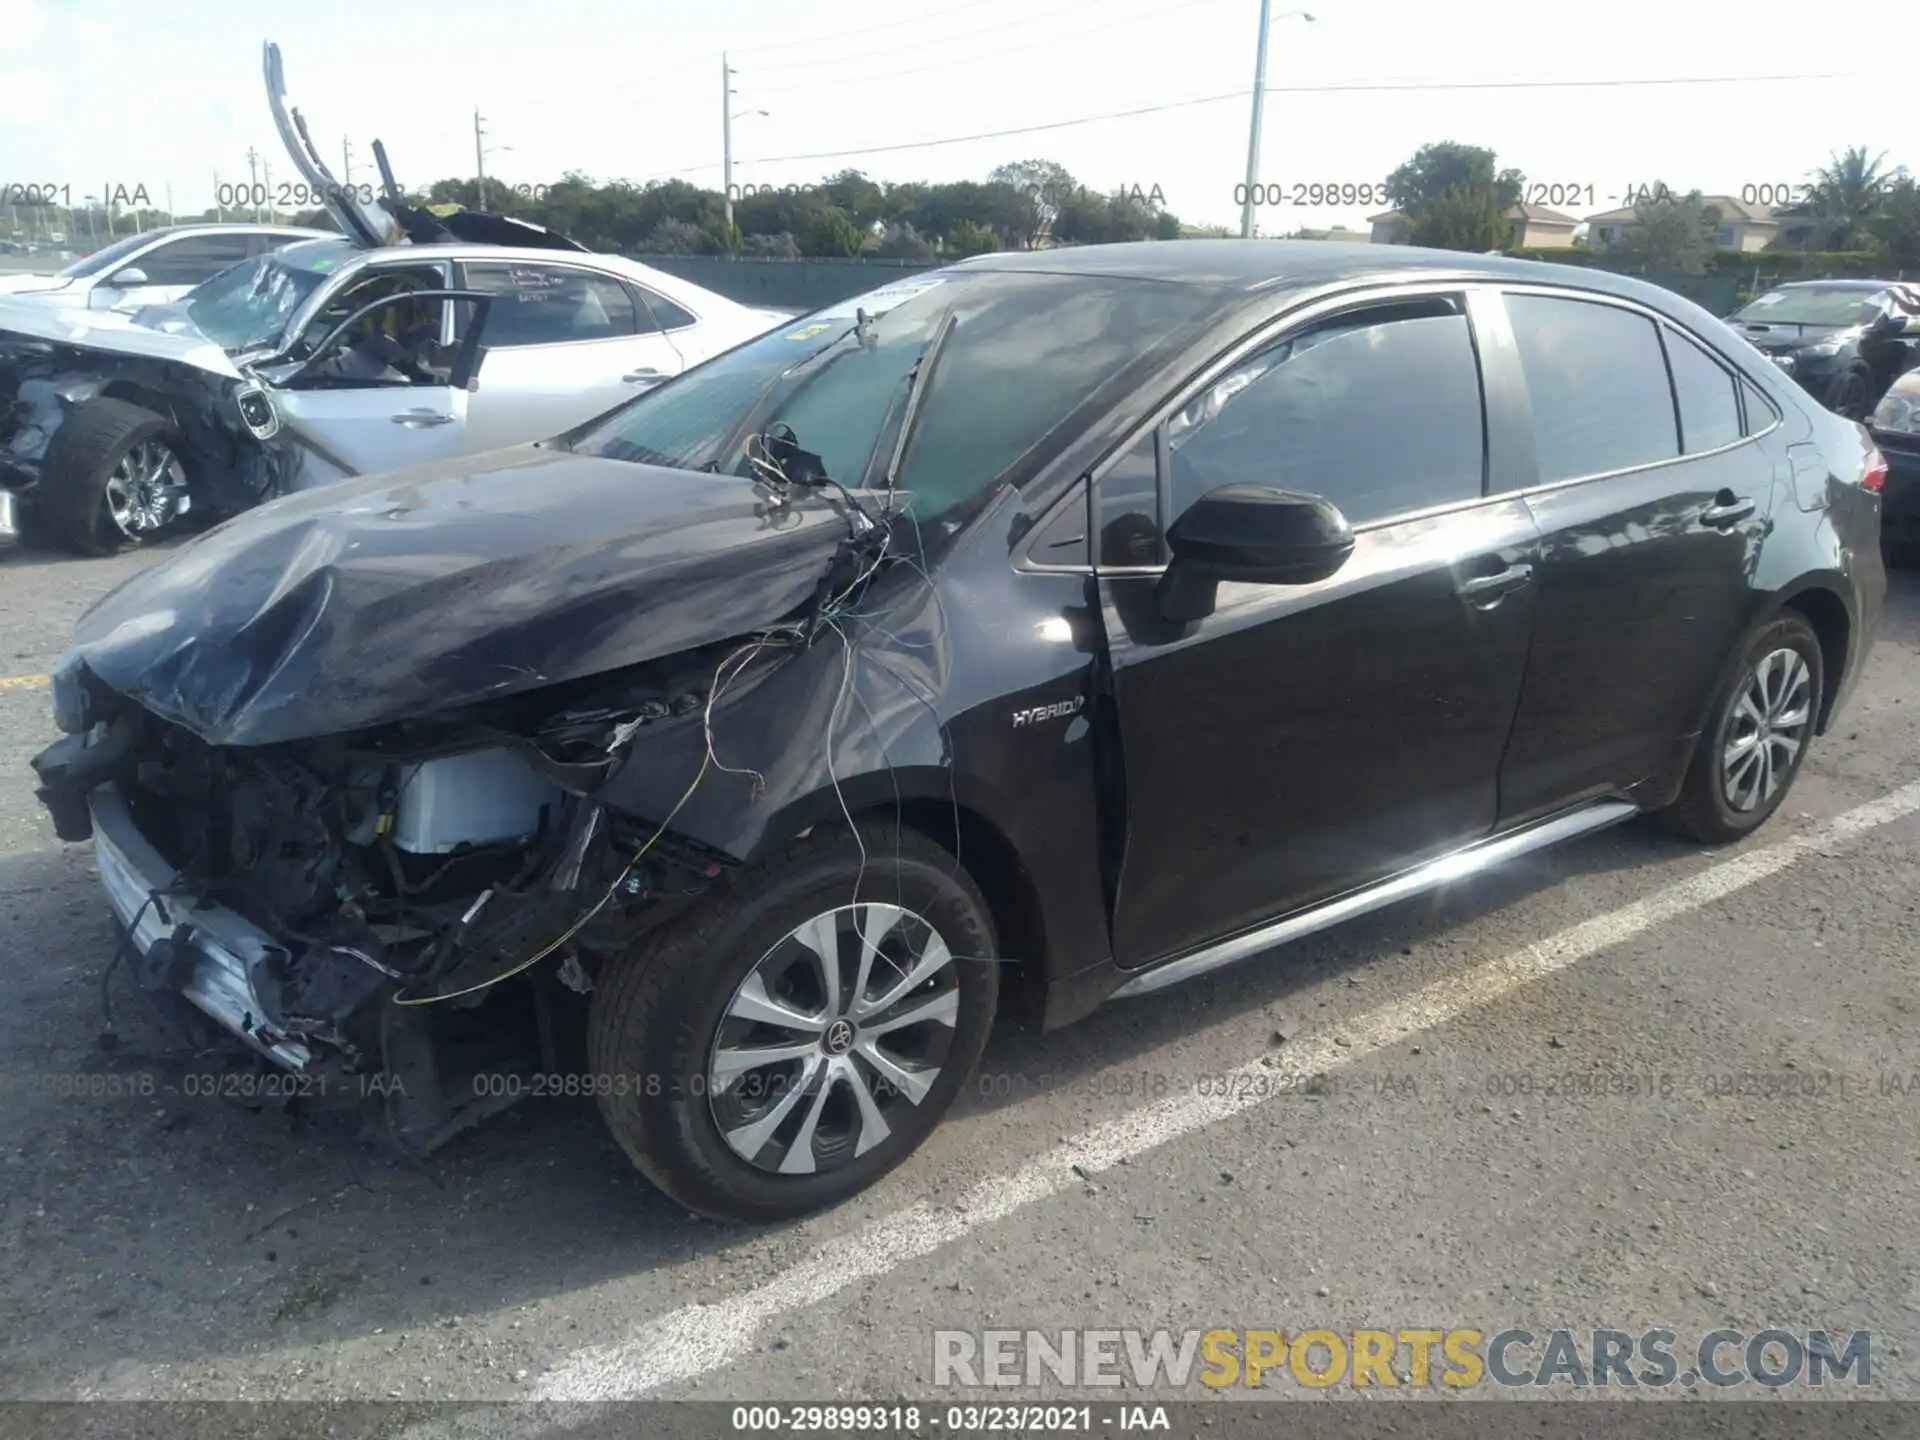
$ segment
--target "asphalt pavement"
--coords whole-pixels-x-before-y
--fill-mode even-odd
[[[646,1185],[603,1132],[589,1101],[533,1100],[418,1166],[388,1165],[333,1131],[197,1094],[196,1068],[147,1025],[124,973],[106,987],[120,1043],[101,1049],[102,980],[114,939],[87,849],[58,844],[34,799],[27,758],[52,736],[44,678],[78,613],[147,558],[76,561],[0,550],[0,897],[9,938],[0,963],[0,1398],[571,1400],[617,1397],[996,1400],[1110,1392],[1058,1382],[983,1391],[935,1374],[936,1330],[1254,1330],[1674,1331],[1683,1350],[1713,1330],[1871,1333],[1871,1397],[1920,1397],[1920,1042],[1920,850],[1920,574],[1895,574],[1884,632],[1848,711],[1813,751],[1785,810],[1745,846],[1710,852],[1628,825],[1151,999],[1115,1005],[1055,1036],[998,1033],[976,1083],[921,1153],[862,1198],[802,1224],[742,1232],[691,1219]],[[1304,1381],[1280,1367],[1259,1388],[1156,1384],[1134,1398],[1293,1398],[1358,1392]]]

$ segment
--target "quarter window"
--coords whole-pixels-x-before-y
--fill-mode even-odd
[[[506,348],[618,338],[637,334],[636,308],[631,294],[619,281],[583,270],[538,264],[488,264],[468,264],[465,279],[471,288],[498,296],[490,311],[483,343],[490,348]]]
[[[651,290],[637,289],[640,302],[638,326],[640,333],[652,333],[682,329],[697,323],[696,317],[682,307]]]
[[[249,236],[242,234],[191,236],[163,244],[132,262],[132,267],[145,272],[149,284],[170,286],[197,285],[249,257]]]
[[[1168,422],[1171,521],[1210,489],[1233,483],[1251,483],[1325,496],[1355,525],[1480,496],[1483,490],[1485,447],[1481,382],[1468,322],[1455,300],[1437,298],[1344,314],[1262,352],[1232,370]]]
[[[1663,330],[1680,419],[1682,445],[1687,454],[1697,454],[1731,444],[1742,436],[1738,396],[1732,375],[1695,342],[1670,327]]]
[[[1680,452],[1673,395],[1656,330],[1650,318],[1605,303],[1510,293],[1504,298],[1529,394],[1540,483],[1582,478],[1675,458]]]

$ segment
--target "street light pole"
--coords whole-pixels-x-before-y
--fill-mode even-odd
[[[485,198],[484,187],[485,183],[482,117],[477,106],[474,112],[474,132],[476,153],[477,194],[476,209],[485,210]]]
[[[726,53],[722,54],[723,147],[723,186],[724,216],[730,246],[734,222],[733,188],[732,184],[731,103],[733,92],[730,84],[732,72],[728,64]]]
[[[1266,82],[1267,53],[1271,18],[1285,19],[1299,16],[1311,24],[1316,18],[1311,14],[1300,10],[1286,12],[1278,17],[1270,17],[1270,0],[1261,0],[1254,83],[1251,111],[1248,155],[1241,223],[1241,238],[1252,238],[1255,232],[1254,217],[1257,187],[1259,183],[1259,162]]]

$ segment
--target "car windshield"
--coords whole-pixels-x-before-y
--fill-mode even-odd
[[[1732,317],[1736,322],[1841,327],[1865,323],[1886,309],[1890,298],[1889,291],[1844,287],[1797,286],[1771,291],[1756,298]]]
[[[317,240],[296,244],[233,266],[199,285],[185,297],[184,304],[193,324],[231,355],[273,345],[307,299],[345,261],[360,253],[347,241]]]
[[[925,385],[895,483],[913,496],[914,515],[923,521],[948,516],[1013,473],[1082,407],[1102,402],[1138,379],[1225,304],[1220,292],[1196,286],[1111,277],[955,269],[902,281],[805,317],[690,370],[567,437],[580,454],[746,476],[755,474],[756,438],[783,424],[798,447],[819,457],[828,478],[848,487],[884,473],[904,413],[908,379],[951,316],[937,359],[920,383]],[[870,323],[856,334],[857,313],[863,309]]]
[[[152,243],[155,237],[151,231],[118,240],[88,255],[57,272],[59,278],[73,279],[90,277],[118,264],[140,249]]]

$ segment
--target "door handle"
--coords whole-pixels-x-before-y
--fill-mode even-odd
[[[664,378],[663,373],[657,369],[651,368],[644,368],[627,373],[621,377],[622,381],[628,383],[636,383],[644,381],[657,380]]]
[[[1726,529],[1756,513],[1757,503],[1751,498],[1736,498],[1730,491],[1722,491],[1713,504],[1700,511],[1698,518],[1703,525],[1715,528]]]
[[[393,423],[404,425],[410,428],[422,428],[453,423],[456,417],[452,415],[421,409],[396,414],[390,417]]]
[[[1456,589],[1459,596],[1479,604],[1487,604],[1498,600],[1507,594],[1530,583],[1534,571],[1530,564],[1516,564],[1496,574],[1473,577],[1458,582]]]

